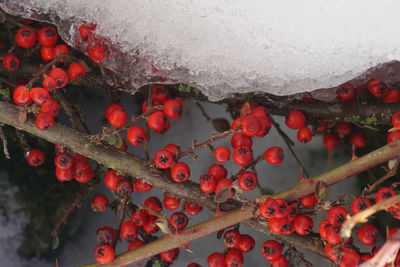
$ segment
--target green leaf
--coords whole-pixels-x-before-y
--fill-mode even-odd
[[[121,137],[119,135],[116,140],[115,145],[118,149],[119,148],[123,145],[123,141]]]
[[[324,197],[326,193],[326,184],[324,182],[318,181],[315,188],[315,194],[318,200],[322,200]]]
[[[357,196],[351,195],[346,195],[345,200],[347,204],[350,204],[356,197]]]
[[[229,121],[223,118],[216,118],[211,120],[212,124],[215,130],[219,132],[223,132],[229,130],[230,126]]]
[[[273,189],[265,187],[262,187],[258,190],[260,190],[261,195],[271,195],[275,193]]]
[[[54,250],[58,248],[59,247],[60,241],[58,237],[59,236],[57,236],[53,238],[52,243],[52,249]]]
[[[107,142],[111,145],[115,145],[117,141],[118,138],[120,138],[116,135],[109,135],[107,138]]]

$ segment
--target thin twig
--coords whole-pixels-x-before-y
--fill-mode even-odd
[[[7,139],[4,133],[3,129],[4,128],[0,126],[0,138],[2,139],[3,145],[3,151],[7,159],[10,159],[10,155],[8,149],[8,144]]]
[[[244,172],[250,168],[252,168],[255,173],[255,165],[259,163],[263,158],[263,155],[259,155],[256,159],[252,160],[250,164],[247,165],[242,167],[235,175],[231,176],[231,180],[234,181],[237,179],[240,174]]]
[[[162,104],[157,106],[150,106],[146,112],[144,112],[138,116],[136,116],[132,117],[130,121],[126,122],[123,126],[115,130],[113,133],[120,133],[124,131],[131,126],[136,122],[141,119],[145,119],[146,118],[151,114],[156,111],[164,109],[163,108]]]
[[[211,117],[209,116],[208,115],[205,110],[203,106],[198,102],[196,102],[197,107],[199,108],[202,114],[205,118],[207,121],[211,121]]]
[[[23,149],[24,153],[30,151],[31,149],[31,148],[27,142],[25,138],[23,133],[20,130],[16,129],[15,128],[15,133],[20,144],[22,149]]]
[[[377,186],[378,186],[388,179],[392,177],[396,174],[398,169],[399,161],[400,160],[396,159],[396,162],[393,168],[389,169],[385,175],[378,180],[372,185],[367,187],[363,192],[363,195],[368,194],[374,191]]]

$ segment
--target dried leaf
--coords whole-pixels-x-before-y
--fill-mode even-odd
[[[389,160],[388,162],[388,166],[390,170],[394,169],[398,164],[399,163],[399,159],[397,158],[395,159]]]
[[[111,135],[107,136],[107,142],[111,145],[116,145],[116,143],[119,137],[116,135]]]
[[[272,190],[271,188],[263,187],[262,187],[258,190],[260,190],[261,195],[271,195],[275,193],[274,190]]]
[[[214,200],[217,203],[223,203],[229,199],[232,195],[232,188],[228,187],[222,189],[215,195]]]
[[[318,181],[315,187],[315,194],[318,200],[322,200],[324,197],[326,192],[326,188],[327,188],[325,183],[321,181]]]
[[[230,126],[229,121],[223,118],[216,118],[211,120],[213,126],[215,130],[221,133],[226,131],[229,130]]]
[[[60,241],[58,237],[59,236],[55,236],[52,241],[52,249],[54,250],[58,248],[60,243]]]

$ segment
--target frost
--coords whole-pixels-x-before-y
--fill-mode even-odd
[[[130,92],[147,83],[163,81],[159,76],[167,76],[174,80],[196,86],[212,100],[220,99],[231,93],[261,91],[279,95],[285,95],[337,86],[346,81],[365,76],[364,72],[381,64],[400,59],[400,35],[396,34],[400,19],[398,13],[400,2],[384,0],[378,2],[371,0],[339,0],[329,3],[318,0],[299,1],[259,0],[214,1],[210,0],[195,1],[185,0],[151,1],[116,0],[112,1],[94,0],[0,0],[0,6],[11,13],[54,22],[59,26],[64,39],[73,46],[84,50],[75,30],[84,21],[98,23],[97,34],[112,41],[109,58],[104,64],[109,82]],[[159,73],[152,73],[152,65],[159,69]]]

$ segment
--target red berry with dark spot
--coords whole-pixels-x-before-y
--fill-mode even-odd
[[[189,167],[186,163],[182,162],[178,162],[174,164],[170,171],[171,177],[175,182],[183,182],[188,180],[190,176],[190,169]]]
[[[383,200],[391,198],[391,197],[396,195],[396,193],[392,188],[388,187],[381,187],[377,192],[375,196],[375,201],[378,202],[382,201]]]
[[[180,248],[176,248],[160,253],[160,256],[162,260],[168,263],[172,263],[176,260],[179,255],[180,250],[178,249]]]
[[[128,251],[133,250],[145,244],[144,241],[143,241],[139,239],[135,239],[131,241],[130,241],[128,245]]]
[[[364,133],[360,131],[359,132],[355,132],[351,134],[350,139],[350,143],[356,147],[361,148],[365,147],[366,143],[366,137]]]
[[[278,208],[275,217],[278,218],[283,218],[288,216],[289,214],[289,209],[287,201],[283,199],[275,199],[276,204],[277,202]]]
[[[147,135],[145,131],[142,127],[138,126],[132,126],[134,127],[130,127],[127,132],[127,138],[130,143],[135,146],[137,146],[143,144],[147,139]]]
[[[59,105],[56,101],[52,99],[48,99],[48,100],[44,102],[41,106],[41,111],[44,112],[51,114],[53,117],[58,115],[60,110],[60,106]]]
[[[232,248],[236,247],[241,237],[240,233],[236,230],[229,230],[225,232],[223,236],[224,240],[224,243],[228,248]]]
[[[275,217],[279,209],[278,203],[274,200],[276,199],[268,198],[267,198],[265,202],[259,204],[259,211],[261,216],[268,219]]]
[[[343,207],[339,206],[336,206],[329,209],[327,216],[328,221],[333,225],[339,224],[337,225],[342,225],[346,219],[348,214],[347,210]]]
[[[207,258],[207,263],[209,267],[225,267],[225,256],[222,254],[218,252],[217,252],[210,254]]]
[[[262,254],[267,260],[272,261],[277,260],[282,254],[282,248],[281,244],[274,240],[267,240],[269,241],[265,241],[262,245]]]
[[[72,157],[69,154],[65,153],[58,153],[54,159],[54,163],[57,168],[65,169],[69,169],[70,168],[74,165],[74,161]]]
[[[245,191],[250,191],[256,188],[258,183],[258,179],[256,174],[252,172],[247,171],[240,173],[238,176],[238,185],[241,186],[239,187]]]
[[[170,152],[167,150],[160,150],[155,154],[154,159],[153,159],[157,167],[161,169],[167,169],[171,167],[175,160],[174,159],[174,155]]]
[[[388,132],[387,137],[387,143],[390,143],[395,141],[399,139],[400,139],[400,130],[396,130]]]
[[[182,113],[183,108],[182,101],[181,99],[170,99],[166,101],[165,101],[163,110],[166,116],[167,116],[172,119],[176,119],[180,117]]]
[[[207,194],[213,193],[215,190],[217,183],[217,181],[213,175],[205,174],[207,175],[203,175],[199,178],[200,180],[200,187],[201,191]]]
[[[252,137],[242,134],[244,133],[238,132],[234,134],[231,139],[231,146],[234,148],[236,148],[240,146],[244,146],[251,147],[253,143],[252,142]]]
[[[49,76],[47,76],[47,77],[43,79],[42,84],[43,88],[50,92],[55,90],[56,88],[56,81],[53,77]]]
[[[369,199],[362,197],[355,197],[357,198],[353,199],[350,205],[350,210],[353,215],[354,215],[362,211],[371,206],[372,206],[371,202]]]
[[[367,84],[367,88],[371,94],[378,98],[381,98],[385,96],[388,90],[387,86],[384,83],[377,79],[370,79]]]
[[[68,76],[66,72],[63,69],[59,68],[53,68],[47,75],[53,77],[56,81],[56,89],[62,88],[66,86],[68,82]]]
[[[195,203],[187,202],[186,201],[185,208],[185,212],[191,216],[194,216],[201,212],[203,209],[203,207]]]
[[[306,126],[300,128],[297,133],[297,140],[302,143],[306,143],[310,141],[311,141],[312,137],[312,133],[310,129]]]
[[[17,69],[20,65],[20,61],[18,57],[13,54],[9,54],[3,57],[3,59],[2,64],[4,68],[10,71],[13,71]]]
[[[282,148],[280,147],[274,146],[276,147],[271,147],[266,150],[263,155],[265,161],[271,164],[279,164],[283,161],[284,157],[284,154]]]
[[[51,99],[51,97],[48,91],[43,88],[39,87],[35,87],[30,90],[30,98],[36,103],[40,105],[47,101],[47,100]]]
[[[109,170],[105,175],[104,179],[104,183],[106,187],[110,190],[114,190],[113,191],[117,190],[117,186],[119,182],[122,178],[122,177],[116,174],[118,173],[114,170]]]
[[[160,229],[156,223],[157,221],[157,217],[153,216],[149,216],[148,220],[146,224],[142,226],[143,230],[148,234],[153,234],[157,233]]]
[[[302,112],[298,110],[294,109],[295,110],[290,110],[286,117],[286,118],[285,122],[288,127],[292,129],[299,129],[305,126],[306,120],[306,118]]]
[[[165,194],[163,200],[163,204],[166,209],[170,210],[174,210],[180,207],[180,202],[181,202],[179,198],[172,195]]]
[[[109,202],[106,196],[102,194],[96,194],[98,195],[94,195],[91,200],[91,207],[93,211],[98,212],[102,212],[106,210],[109,203]]]
[[[252,160],[253,157],[252,152],[250,148],[245,146],[240,146],[236,148],[235,149],[233,153],[233,159],[236,164],[240,166],[246,166],[250,164]]]
[[[250,235],[244,234],[240,236],[240,239],[238,243],[237,242],[237,247],[242,253],[246,253],[252,250],[255,246],[255,241]]]
[[[58,35],[57,31],[54,27],[48,26],[41,28],[38,33],[37,37],[40,44],[45,47],[51,47],[55,45],[58,39]]]
[[[187,215],[182,212],[175,212],[170,216],[169,221],[170,225],[177,230],[181,230],[185,228],[187,226],[188,222],[189,219],[188,219]]]
[[[227,170],[223,165],[219,164],[213,164],[209,167],[208,174],[214,176],[216,180],[219,180],[227,177]]]
[[[256,136],[259,132],[261,129],[261,124],[259,119],[254,115],[249,115],[243,118],[241,123],[242,133],[248,136]]]
[[[144,226],[147,222],[149,218],[149,217],[148,213],[144,210],[143,209],[139,209],[132,213],[131,220],[134,223],[138,226]]]
[[[119,195],[124,196],[131,194],[133,191],[133,187],[132,182],[126,179],[121,179],[118,183],[116,189]]]
[[[84,66],[79,63],[75,62],[73,63],[71,63],[68,69],[68,75],[70,79],[76,82],[79,82],[83,80],[86,75],[86,70]]]
[[[161,213],[163,209],[162,203],[161,202],[157,197],[153,196],[148,198],[144,201],[144,206],[148,207],[151,211],[146,210],[146,212],[150,215],[154,215],[153,211],[157,213]]]
[[[311,233],[313,226],[313,220],[309,217],[305,215],[299,214],[301,215],[297,215],[293,223],[296,233],[300,235],[307,235],[310,233]]]
[[[94,254],[96,261],[100,264],[106,264],[110,263],[114,260],[115,256],[115,252],[114,248],[109,245],[103,244],[105,245],[100,245],[95,248]]]
[[[160,104],[164,104],[169,98],[170,100],[170,93],[168,88],[164,85],[156,85],[151,88],[152,92],[152,94],[151,96],[153,101],[155,101],[159,103]]]
[[[230,157],[230,153],[231,153],[229,148],[225,146],[218,146],[214,151],[214,156],[217,162],[222,163],[228,161]]]
[[[120,230],[120,234],[122,239],[130,241],[136,239],[138,235],[138,228],[133,222],[129,221],[125,221],[122,225]]]
[[[96,238],[99,243],[104,244],[112,245],[116,242],[117,238],[117,234],[115,229],[109,226],[103,226],[105,227],[101,227],[96,230]]]
[[[37,149],[33,149],[27,152],[27,160],[28,164],[34,167],[37,167],[43,164],[45,159],[45,155],[44,154],[41,150]]]
[[[347,83],[343,84],[338,88],[336,92],[337,96],[336,97],[339,102],[343,102],[348,101],[354,98],[355,94],[355,89],[351,84]]]
[[[332,150],[337,147],[340,143],[340,141],[338,137],[334,134],[332,133],[325,133],[323,136],[323,143],[327,150]]]
[[[27,27],[23,27],[19,29],[16,34],[15,40],[18,45],[23,48],[30,48],[36,43],[37,39],[37,37],[35,31],[31,28]]]
[[[366,224],[359,228],[357,232],[360,242],[366,245],[375,245],[379,236],[378,228],[371,224]]]
[[[37,128],[41,130],[45,130],[54,126],[54,119],[52,115],[48,113],[44,112],[40,112],[40,113],[36,115],[36,124]]]
[[[16,87],[13,92],[13,100],[16,105],[21,106],[25,106],[29,105],[32,101],[30,97],[30,95],[29,91],[25,85],[21,85],[21,86]]]
[[[243,266],[243,261],[244,261],[242,252],[239,250],[235,248],[233,248],[229,250],[225,256],[225,261],[226,267],[239,267]]]

